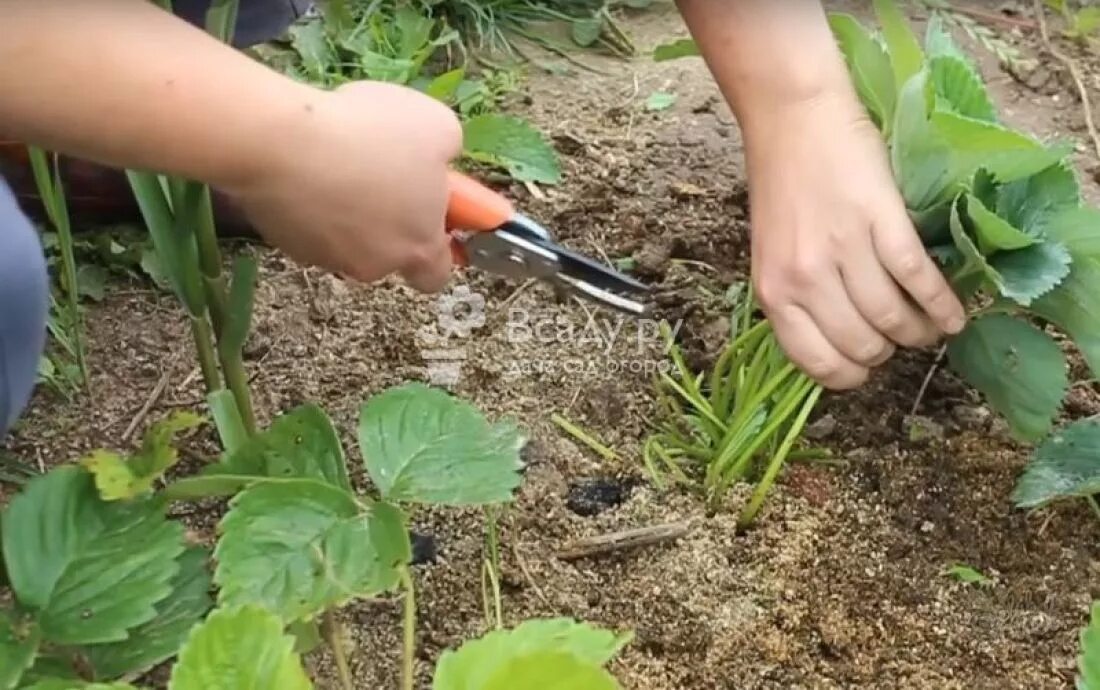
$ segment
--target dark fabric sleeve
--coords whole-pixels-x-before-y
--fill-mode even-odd
[[[258,44],[278,37],[298,18],[305,14],[313,4],[312,0],[240,0],[238,19],[234,41],[236,47],[246,47]],[[175,14],[198,27],[204,26],[206,13],[212,0],[174,0],[173,7]]]

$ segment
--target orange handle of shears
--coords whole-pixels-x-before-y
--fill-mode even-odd
[[[486,232],[496,230],[514,216],[514,209],[510,201],[500,194],[468,176],[452,170],[448,177],[449,199],[445,225],[448,232],[457,230],[472,232]],[[452,240],[452,256],[456,265],[465,266],[468,261],[461,244]]]

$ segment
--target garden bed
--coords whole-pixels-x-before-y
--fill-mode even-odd
[[[946,373],[935,374],[918,408],[920,435],[909,416],[936,352],[904,353],[857,393],[825,396],[810,426],[813,441],[832,450],[837,463],[792,462],[752,529],[739,535],[734,519],[747,490],[736,489],[725,510],[709,516],[696,496],[653,488],[639,459],[653,407],[651,375],[662,358],[657,333],[627,324],[608,342],[619,316],[560,302],[548,290],[471,274],[454,281],[485,297],[485,323],[456,345],[465,355],[454,391],[494,417],[513,415],[529,433],[526,482],[503,521],[503,603],[506,623],[537,616],[568,616],[637,635],[612,668],[624,687],[639,690],[699,690],[773,688],[1055,689],[1072,687],[1078,634],[1090,601],[1100,596],[1097,526],[1083,501],[1030,514],[1013,510],[1009,496],[1028,454],[970,390]],[[681,336],[692,359],[706,363],[726,337],[722,292],[748,268],[746,191],[736,127],[699,61],[625,63],[585,56],[605,73],[533,78],[527,114],[552,135],[563,158],[564,184],[535,196],[518,184],[513,198],[573,247],[614,260],[632,256],[638,275],[657,286],[661,316],[685,321]],[[395,284],[351,286],[267,252],[262,262],[253,333],[245,353],[260,422],[309,400],[323,405],[341,430],[352,430],[362,400],[394,384],[426,378],[422,328],[437,323],[437,303]],[[88,314],[91,385],[71,404],[42,392],[9,444],[12,453],[49,466],[102,446],[113,448],[163,378],[166,382],[148,417],[203,404],[189,338],[174,299],[152,291],[114,290]],[[413,528],[434,539],[435,553],[417,567],[423,688],[439,653],[485,631],[480,580],[484,517],[479,511],[415,510]],[[982,56],[985,75],[1008,121],[1037,134],[1063,133],[1086,142],[1072,85],[1050,64],[1020,82],[1001,71],[983,49],[964,39],[971,54]],[[363,690],[393,688],[400,673],[400,605],[389,599],[351,605],[340,613],[352,636],[351,672]],[[579,559],[562,557],[578,539],[672,522],[688,526],[681,539]],[[684,31],[672,10],[648,12],[627,25],[644,49]],[[606,459],[580,444],[550,419],[561,413],[614,450],[618,458]],[[196,507],[185,519],[197,539],[211,543],[222,505]],[[1066,406],[1068,418],[1100,413],[1096,386],[1078,386]],[[319,687],[338,688],[327,651],[306,658]],[[944,574],[956,562],[974,567],[993,580],[988,586],[970,586]],[[544,324],[543,337],[516,343],[516,318]],[[677,100],[668,110],[646,109],[647,98],[655,91],[675,93]],[[1092,156],[1079,156],[1087,196],[1096,199]],[[192,438],[184,455],[200,456],[213,449]],[[1088,377],[1077,364],[1073,380]]]

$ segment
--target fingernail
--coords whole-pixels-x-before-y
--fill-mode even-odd
[[[948,323],[948,331],[953,334],[956,334],[962,331],[966,325],[966,321],[965,317],[959,316],[950,319]]]

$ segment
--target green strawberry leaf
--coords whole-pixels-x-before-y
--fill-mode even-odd
[[[1044,234],[1064,244],[1075,258],[1089,258],[1100,261],[1100,210],[1093,208],[1083,207],[1052,214],[1043,226]]]
[[[1065,356],[1057,344],[1046,334],[1024,321],[1002,314],[993,314],[972,320],[962,332],[948,342],[948,357],[952,369],[986,397],[991,406],[1006,418],[1014,434],[1022,440],[1033,441],[1040,439],[1049,432],[1068,386]]]
[[[998,253],[989,258],[989,263],[999,276],[998,287],[1002,295],[1025,307],[1029,306],[1037,299],[1049,293],[1064,281],[1071,271],[1071,255],[1064,245],[1054,242],[1047,241],[1022,249]]]
[[[198,624],[214,605],[210,595],[211,577],[207,567],[209,553],[205,548],[191,547],[178,558],[180,569],[172,582],[172,593],[156,605],[157,614],[154,619],[132,630],[129,639],[121,642],[87,647],[82,652],[99,678],[116,678],[144,672],[175,655],[179,650],[193,627]]]
[[[311,76],[317,77],[325,74],[329,68],[339,62],[329,41],[324,22],[318,20],[291,26],[288,31],[293,49],[300,57],[303,66]]]
[[[557,657],[564,665],[568,659],[577,662],[571,666],[599,669],[611,661],[632,639],[631,634],[619,635],[568,619],[530,620],[513,629],[493,631],[479,639],[468,642],[456,651],[446,651],[439,660],[432,690],[482,690],[489,688],[523,687],[528,688],[569,688],[573,686],[538,685],[496,685],[512,677],[503,672],[507,670],[517,675],[528,665],[539,667],[541,662],[535,661],[548,655]],[[531,681],[548,682],[556,676],[552,673],[543,678],[532,676]]]
[[[942,15],[936,11],[930,18],[927,25],[924,50],[930,59],[945,57],[961,59],[970,64],[970,60],[961,49],[957,43],[947,30]]]
[[[1015,227],[1033,236],[1041,236],[1046,230],[1048,224],[1055,218],[1069,210],[1077,208],[1081,202],[1080,188],[1073,169],[1064,163],[1060,162],[1030,176],[1001,186],[996,193],[996,214]]]
[[[232,453],[228,453],[221,463],[210,466],[203,474],[206,478],[227,475],[290,479],[303,478],[319,480],[345,490],[350,490],[344,451],[339,437],[328,415],[317,405],[309,402],[276,419],[269,428],[249,439]]]
[[[845,57],[861,100],[885,136],[889,136],[889,130],[893,122],[898,90],[895,82],[890,59],[881,43],[868,32],[854,16],[843,13],[832,13],[829,17],[831,29]]]
[[[308,618],[357,598],[373,596],[393,589],[399,582],[399,568],[411,561],[411,546],[402,511],[385,503],[359,504],[351,493],[313,479],[256,484],[238,495],[220,526],[222,535],[215,551],[217,566],[214,579],[220,590],[218,600],[220,605],[260,604],[280,615],[287,622]]]
[[[1081,497],[1089,497],[1100,492],[1100,422],[1092,419],[1078,421],[1052,434],[1035,450],[1025,470],[1018,480],[1012,496],[1015,505],[1020,508],[1031,508],[1043,506],[1058,500]]]
[[[957,264],[951,267],[951,278],[953,282],[969,276],[979,275],[996,283],[1000,278],[990,266],[976,244],[967,231],[962,218],[961,206],[964,200],[961,196],[951,207],[950,230],[955,249],[958,253],[958,257],[954,257]],[[941,249],[939,253],[941,257],[950,258]]]
[[[904,85],[921,70],[924,63],[924,54],[921,46],[908,21],[893,0],[874,0],[873,5],[887,45],[897,85]]]
[[[1087,257],[1079,257],[1074,260],[1069,274],[1059,287],[1036,300],[1029,308],[1030,312],[1054,325],[1070,336],[1087,361],[1094,376],[1100,377],[1100,262]]]
[[[11,612],[0,609],[0,690],[12,690],[17,687],[25,671],[33,664],[42,640],[40,630],[33,620],[23,620]]]
[[[1094,602],[1091,608],[1090,622],[1080,633],[1079,637],[1081,648],[1078,657],[1078,667],[1077,690],[1100,690],[1100,602]]]
[[[177,434],[196,428],[204,423],[204,418],[189,412],[182,411],[153,425],[144,437],[142,448],[128,459],[108,450],[97,450],[80,462],[93,475],[101,497],[106,501],[127,500],[149,493],[156,481],[178,462],[178,452],[172,445]]]
[[[978,244],[983,254],[987,255],[1000,250],[1014,250],[1028,247],[1036,243],[1038,239],[1018,229],[988,209],[984,203],[975,195],[967,195],[966,200],[966,211],[974,229]]]
[[[654,61],[661,62],[689,57],[700,56],[701,54],[697,44],[692,38],[682,38],[658,46],[654,49],[653,56]]]
[[[179,569],[176,558],[184,550],[182,526],[166,520],[161,506],[151,500],[125,502],[105,502],[100,499],[91,476],[77,466],[64,466],[29,482],[23,492],[11,501],[2,517],[3,552],[11,587],[21,608],[36,613],[44,638],[61,645],[97,644],[125,640],[130,630],[151,620],[156,614],[155,605],[171,593],[171,581]]]
[[[984,169],[998,182],[1005,183],[1034,175],[1059,161],[1064,154],[1061,148],[1048,148],[1028,137],[995,124],[936,109],[934,88],[927,70],[922,70],[902,88],[895,116],[894,135],[889,147],[893,168],[908,209],[922,211],[936,207],[963,190],[979,169]]]
[[[527,690],[621,690],[621,686],[606,669],[588,664],[566,653],[554,652],[534,652],[523,656],[512,658],[497,670],[483,685],[465,686],[471,690],[513,690],[518,687]],[[436,690],[456,690],[464,686],[448,685],[445,678],[436,686]]]
[[[1093,209],[1083,208],[1056,214],[1046,226],[1046,235],[1066,245],[1073,259],[1069,275],[1057,288],[1043,296],[1030,306],[1031,312],[1056,326],[1071,337],[1088,362],[1094,376],[1100,376],[1100,231],[1100,213]]]
[[[168,690],[241,690],[245,689],[310,690],[314,687],[303,670],[300,659],[293,650],[294,639],[283,632],[283,623],[276,615],[259,607],[247,606],[238,608],[216,610],[203,624],[195,628],[180,653],[179,660],[172,671]]]
[[[540,131],[522,119],[498,114],[486,114],[472,117],[463,126],[465,155],[470,159],[505,169],[516,181],[558,184],[561,180],[561,171],[556,152]]]
[[[993,123],[997,120],[996,111],[989,97],[980,75],[963,59],[945,56],[933,58],[930,62],[930,76],[935,89],[937,108],[976,120]]]
[[[441,74],[433,79],[425,88],[425,93],[439,101],[446,103],[452,103],[459,88],[465,79],[466,72],[465,68],[460,67]]]
[[[479,505],[509,502],[521,481],[522,460],[519,453],[526,439],[514,425],[506,423],[491,425],[475,407],[440,390],[415,383],[391,389],[373,398],[363,405],[360,416],[359,440],[367,471],[384,499],[388,501],[458,506]]]

